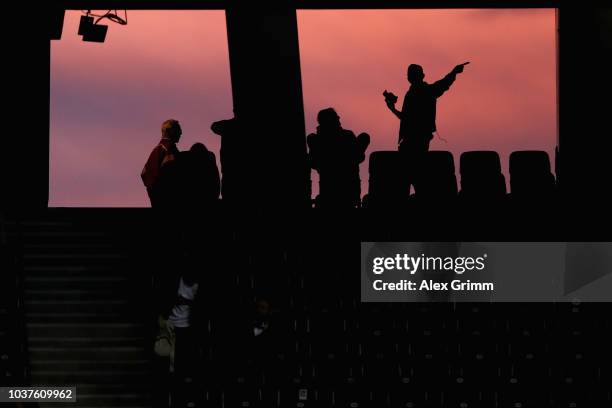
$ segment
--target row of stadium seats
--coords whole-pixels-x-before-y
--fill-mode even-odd
[[[469,201],[483,200],[488,201],[500,200],[506,197],[506,181],[501,169],[500,157],[496,151],[471,151],[462,153],[460,159],[460,190],[458,190],[454,159],[452,153],[445,151],[429,151],[420,167],[415,198],[426,201],[433,200],[458,198]],[[515,151],[510,155],[509,166],[511,193],[512,199],[552,198],[556,188],[555,177],[552,172],[548,154],[543,151]],[[402,202],[408,199],[408,192],[406,186],[406,166],[398,151],[377,151],[370,154],[369,167],[369,191],[364,200],[364,206],[374,206],[391,202]]]

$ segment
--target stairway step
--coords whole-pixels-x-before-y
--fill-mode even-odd
[[[26,283],[33,282],[42,282],[46,283],[67,282],[74,283],[72,282],[84,283],[86,284],[92,282],[120,282],[128,280],[128,277],[124,276],[95,276],[81,275],[79,276],[41,276],[26,276],[24,280]]]
[[[102,384],[107,383],[115,383],[119,381],[127,383],[138,383],[143,381],[143,379],[147,379],[150,374],[150,370],[148,369],[130,371],[120,370],[91,370],[87,371],[83,370],[73,371],[51,370],[37,370],[31,372],[31,382],[37,384],[54,384],[54,386],[71,385],[78,381],[82,381],[93,382]]]
[[[84,273],[88,274],[95,273],[121,273],[119,272],[125,273],[125,271],[119,270],[114,266],[110,265],[65,265],[61,266],[53,265],[54,266],[46,265],[24,265],[24,271],[27,277],[28,276],[38,273],[45,273],[49,274],[54,273]]]
[[[21,226],[26,227],[32,227],[36,228],[47,227],[73,227],[74,223],[70,221],[54,220],[31,219],[29,220],[25,220],[20,223]]]
[[[28,341],[30,348],[67,348],[72,350],[77,349],[96,347],[117,348],[129,347],[135,350],[140,349],[147,344],[149,337],[144,333],[144,335],[127,337],[105,337],[101,338],[83,337],[39,337],[29,338]]]
[[[71,253],[77,250],[104,250],[108,251],[110,249],[114,250],[117,247],[105,241],[103,242],[75,243],[59,243],[55,242],[35,243],[28,242],[23,245],[24,249],[30,252],[38,253],[41,250],[45,251],[52,250],[61,250],[61,253]]]
[[[67,237],[81,238],[98,237],[108,237],[107,233],[101,231],[81,230],[43,230],[32,228],[31,230],[27,229],[22,231],[22,236],[25,240],[30,237],[42,237],[46,238]]]
[[[63,360],[68,361],[89,360],[93,360],[97,359],[113,361],[123,361],[131,359],[144,359],[149,357],[150,352],[143,347],[97,346],[93,344],[91,346],[55,347],[37,347],[29,346],[30,361],[43,360]],[[103,343],[103,338],[100,343]]]
[[[62,337],[83,337],[87,336],[103,338],[104,337],[112,337],[131,336],[135,334],[143,333],[146,329],[145,325],[141,323],[115,323],[93,324],[71,323],[32,323],[28,322],[26,325],[27,334],[31,338],[39,336],[46,337],[51,337],[55,336]]]
[[[122,289],[131,284],[130,280],[126,277],[114,276],[116,277],[93,277],[82,276],[78,277],[26,277],[24,280],[24,287],[27,294],[30,291],[61,291],[65,290],[74,291],[81,291],[90,293],[114,291],[120,288]]]
[[[133,322],[135,318],[134,314],[126,313],[119,311],[103,311],[86,313],[67,311],[63,313],[54,312],[52,313],[45,312],[39,313],[28,312],[28,323],[41,323],[70,324],[89,323],[101,324],[120,323],[128,323]]]
[[[128,258],[125,254],[109,253],[84,253],[64,254],[50,253],[52,254],[40,253],[27,253],[23,255],[23,263],[24,267],[37,266],[56,266],[60,267],[73,266],[108,266],[115,267],[128,262]]]
[[[24,268],[24,278],[29,279],[49,278],[64,279],[74,278],[84,280],[82,281],[107,278],[111,279],[118,278],[127,278],[139,274],[141,271],[129,269],[127,265],[107,265],[56,265],[52,266],[46,265],[26,265]]]
[[[43,359],[30,362],[30,367],[33,372],[48,371],[68,371],[77,372],[98,371],[102,372],[111,371],[117,371],[128,372],[149,370],[149,360],[145,359],[135,359],[118,361],[116,360],[107,360],[103,359],[99,360],[59,360]]]
[[[151,408],[153,384],[151,365],[152,351],[152,333],[150,320],[139,292],[139,276],[145,276],[124,250],[130,237],[118,232],[125,230],[125,224],[116,229],[114,217],[107,212],[92,220],[91,211],[82,216],[79,211],[50,210],[40,217],[22,222],[20,238],[23,245],[24,307],[32,384],[77,385],[77,403],[42,403],[40,408],[79,407],[112,407]],[[146,275],[146,284],[150,284],[150,276]]]
[[[119,259],[124,259],[127,257],[125,255],[112,252],[94,253],[38,253],[40,252],[32,253],[30,252],[23,255],[24,261],[33,260],[45,261],[52,260],[62,259],[75,260],[96,260]]]
[[[72,257],[66,257],[64,258],[55,258],[25,259],[23,264],[24,270],[28,270],[34,267],[49,267],[66,268],[77,266],[90,268],[95,267],[117,268],[125,270],[129,264],[129,260],[127,258],[117,259],[113,258],[85,260]]]
[[[78,233],[74,234],[61,234],[61,235],[53,233],[46,234],[31,234],[22,238],[23,245],[38,245],[44,247],[50,244],[57,245],[63,245],[67,247],[74,245],[95,244],[102,244],[106,245],[110,242],[116,242],[117,238],[104,234],[99,234],[99,233],[79,235]]]
[[[25,299],[24,303],[25,307],[26,317],[31,313],[41,312],[58,313],[74,312],[76,310],[83,312],[93,313],[116,312],[124,312],[129,309],[129,301],[126,299],[100,300],[81,299],[79,300],[59,300],[55,299],[49,300]]]
[[[120,300],[130,296],[130,288],[126,286],[121,286],[115,288],[94,290],[96,289],[84,290],[79,289],[71,290],[56,290],[51,288],[43,290],[33,289],[27,289],[23,296],[26,301],[35,300],[47,300],[51,301],[55,300],[74,301],[90,300],[91,301],[105,301]]]

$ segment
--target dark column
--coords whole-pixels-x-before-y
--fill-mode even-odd
[[[63,12],[54,11],[42,6],[36,13],[28,13],[27,17],[11,19],[7,24],[11,37],[6,39],[4,53],[6,57],[4,66],[5,72],[3,76],[5,83],[2,145],[0,206],[18,210],[46,208],[48,203],[49,169],[49,99],[50,77],[50,36],[57,37],[61,30],[58,24],[63,24]]]
[[[587,7],[578,5],[572,6],[565,6],[560,9],[558,22],[559,34],[559,115],[560,160],[559,167],[561,185],[566,197],[579,207],[599,207],[608,200],[610,187],[612,183],[612,135],[610,117],[612,94],[611,65],[609,57],[612,53],[612,9]]]
[[[248,130],[242,137],[244,141],[243,148],[247,150],[249,159],[245,169],[250,174],[252,191],[251,203],[257,207],[277,208],[294,208],[302,206],[310,196],[310,181],[306,158],[305,132],[296,13],[295,9],[237,6],[226,9],[227,26],[233,96],[235,115],[245,122]]]

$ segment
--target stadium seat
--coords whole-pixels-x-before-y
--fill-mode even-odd
[[[460,160],[461,188],[460,197],[470,201],[483,201],[499,200],[504,198],[506,193],[505,179],[501,171],[501,166],[498,153],[494,151],[469,151],[462,154]]]
[[[555,189],[555,178],[551,171],[549,156],[545,151],[516,151],[511,153],[509,163],[511,192],[513,197],[521,198],[532,197],[550,197],[553,193]]]

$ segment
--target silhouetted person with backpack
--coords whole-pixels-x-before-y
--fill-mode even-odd
[[[370,136],[366,133],[361,133],[357,138],[353,132],[342,128],[339,116],[333,108],[328,108],[320,111],[317,117],[318,125],[316,133],[308,135],[307,140],[309,151],[310,166],[318,172],[320,177],[319,184],[319,195],[317,199],[317,206],[331,208],[353,208],[359,205],[361,191],[360,186],[359,165],[365,158],[365,152],[370,142]]]
[[[189,151],[181,152],[179,159],[180,172],[178,176],[180,179],[182,193],[181,198],[187,208],[200,209],[203,207],[209,207],[215,204],[219,197],[220,191],[220,178],[215,156],[213,152],[209,151],[205,145],[201,143],[194,143]]]
[[[448,90],[455,80],[457,74],[462,72],[467,62],[456,66],[443,78],[431,84],[424,81],[425,75],[421,66],[414,64],[409,65],[407,72],[407,79],[411,85],[405,95],[401,111],[396,109],[397,96],[387,91],[383,93],[387,106],[400,121],[400,127],[398,145],[398,150],[403,153],[409,179],[408,189],[410,184],[418,183],[418,171],[420,167],[419,162],[423,160],[425,154],[429,149],[430,142],[436,129],[436,105],[437,99]]]
[[[165,207],[171,205],[174,200],[175,181],[174,177],[176,161],[178,159],[179,151],[176,145],[179,141],[182,134],[182,130],[178,121],[173,119],[170,119],[163,122],[161,128],[162,138],[150,154],[148,159],[143,168],[141,173],[141,177],[146,188],[152,207]]]

